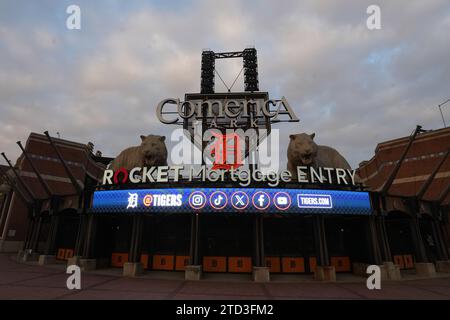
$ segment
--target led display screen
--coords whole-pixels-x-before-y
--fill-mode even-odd
[[[221,212],[247,213],[251,212],[309,214],[331,214],[368,215],[372,213],[368,192],[327,190],[299,189],[255,188],[172,188],[168,189],[139,189],[96,191],[93,198],[92,213],[183,213],[195,211],[208,213]]]

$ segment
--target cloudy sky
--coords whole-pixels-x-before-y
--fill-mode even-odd
[[[167,97],[183,97],[185,92],[198,92],[200,88],[200,66],[201,50],[208,48],[217,52],[241,50],[252,45],[258,50],[260,91],[269,91],[272,98],[286,97],[301,119],[299,123],[280,126],[282,141],[281,147],[284,163],[289,133],[316,132],[316,142],[336,147],[354,167],[361,161],[371,158],[377,142],[408,135],[418,123],[426,129],[437,129],[443,126],[437,105],[450,97],[450,5],[448,0],[406,1],[298,1],[113,1],[47,1],[1,0],[0,5],[0,151],[5,151],[13,160],[19,155],[16,140],[25,141],[31,131],[40,132],[47,130],[54,136],[58,131],[62,138],[85,143],[91,141],[107,156],[114,156],[124,148],[139,143],[139,135],[152,133],[169,135],[173,127],[160,124],[155,117],[155,104]],[[240,70],[242,61],[237,60],[222,60],[217,63],[218,72],[229,85]],[[81,7],[81,30],[67,30],[66,25],[66,7],[75,3]],[[367,30],[367,6],[377,4],[381,9],[381,30]],[[446,122],[450,124],[450,102],[443,108]],[[216,93],[226,88],[216,78]],[[234,91],[243,89],[242,79],[238,79]]]

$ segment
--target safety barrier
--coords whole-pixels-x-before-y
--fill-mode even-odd
[[[123,267],[124,263],[127,262],[128,262],[128,253],[112,253],[111,260],[111,266],[114,267]]]
[[[305,267],[304,258],[302,257],[282,257],[281,262],[282,260],[282,272],[285,273],[304,273],[305,271]]]
[[[403,254],[399,255],[394,255],[393,258],[393,263],[399,265],[400,269],[413,269],[414,267],[414,260],[413,255],[409,254]]]
[[[189,256],[176,256],[175,270],[178,271],[184,271],[189,263]]]
[[[336,272],[350,272],[351,270],[350,258],[347,256],[338,256],[336,257],[331,257],[330,262],[331,262],[331,266],[334,266]]]
[[[225,272],[227,271],[226,264],[226,257],[212,256],[205,256],[207,257],[203,257],[203,271],[206,272]]]
[[[228,272],[235,273],[251,273],[252,271],[252,261],[251,257],[228,257]]]
[[[65,248],[58,248],[57,250],[56,259],[59,260],[68,260],[68,259],[73,257],[74,251],[73,249]]]
[[[174,270],[174,268],[175,256],[171,255],[154,255],[153,258],[153,265],[152,269],[155,270]]]

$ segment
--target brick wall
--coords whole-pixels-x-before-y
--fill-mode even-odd
[[[45,135],[33,133],[31,133],[25,145],[25,149],[27,153],[31,158],[34,165],[40,173],[48,185],[53,194],[72,198],[76,191],[71,182],[67,174]],[[86,145],[65,140],[53,138],[54,141],[73,174],[83,187],[87,175],[94,179],[101,177],[104,167],[102,163],[97,163],[92,159],[92,155]],[[9,217],[7,225],[5,227],[6,240],[11,241],[22,241],[25,239],[28,220],[26,206],[21,202],[20,198],[15,196],[11,202],[8,212]],[[42,199],[47,198],[47,195],[28,161],[22,155],[17,162],[21,177],[26,185],[30,188],[37,198]],[[77,198],[71,201],[73,207],[76,207],[78,203]],[[14,232],[9,232],[9,230],[14,230]]]
[[[389,193],[410,196],[416,194],[450,147],[450,127],[418,135],[407,155],[398,172]],[[375,155],[368,161],[360,164],[358,171],[360,176],[370,189],[375,190],[379,189],[389,176],[406,147],[410,137],[404,137],[399,139],[388,141],[378,144],[375,151]],[[446,186],[450,184],[450,158],[447,158],[426,193],[424,198],[428,200],[437,200],[439,196]],[[450,200],[450,196],[448,196],[444,203],[448,204]]]

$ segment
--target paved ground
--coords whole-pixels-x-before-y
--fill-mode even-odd
[[[35,264],[20,264],[14,261],[11,255],[0,254],[0,299],[154,299],[445,299],[450,300],[450,274],[431,279],[419,279],[397,282],[383,282],[381,290],[370,291],[366,288],[364,279],[350,276],[339,276],[336,283],[319,283],[311,281],[311,277],[275,277],[275,281],[265,284],[260,284],[249,281],[248,277],[236,276],[210,276],[205,280],[197,282],[184,281],[180,273],[150,273],[140,278],[124,278],[120,276],[120,270],[111,270],[82,273],[82,289],[70,291],[66,287],[67,276],[63,265],[57,265],[42,267]],[[413,275],[408,278],[413,279]]]

